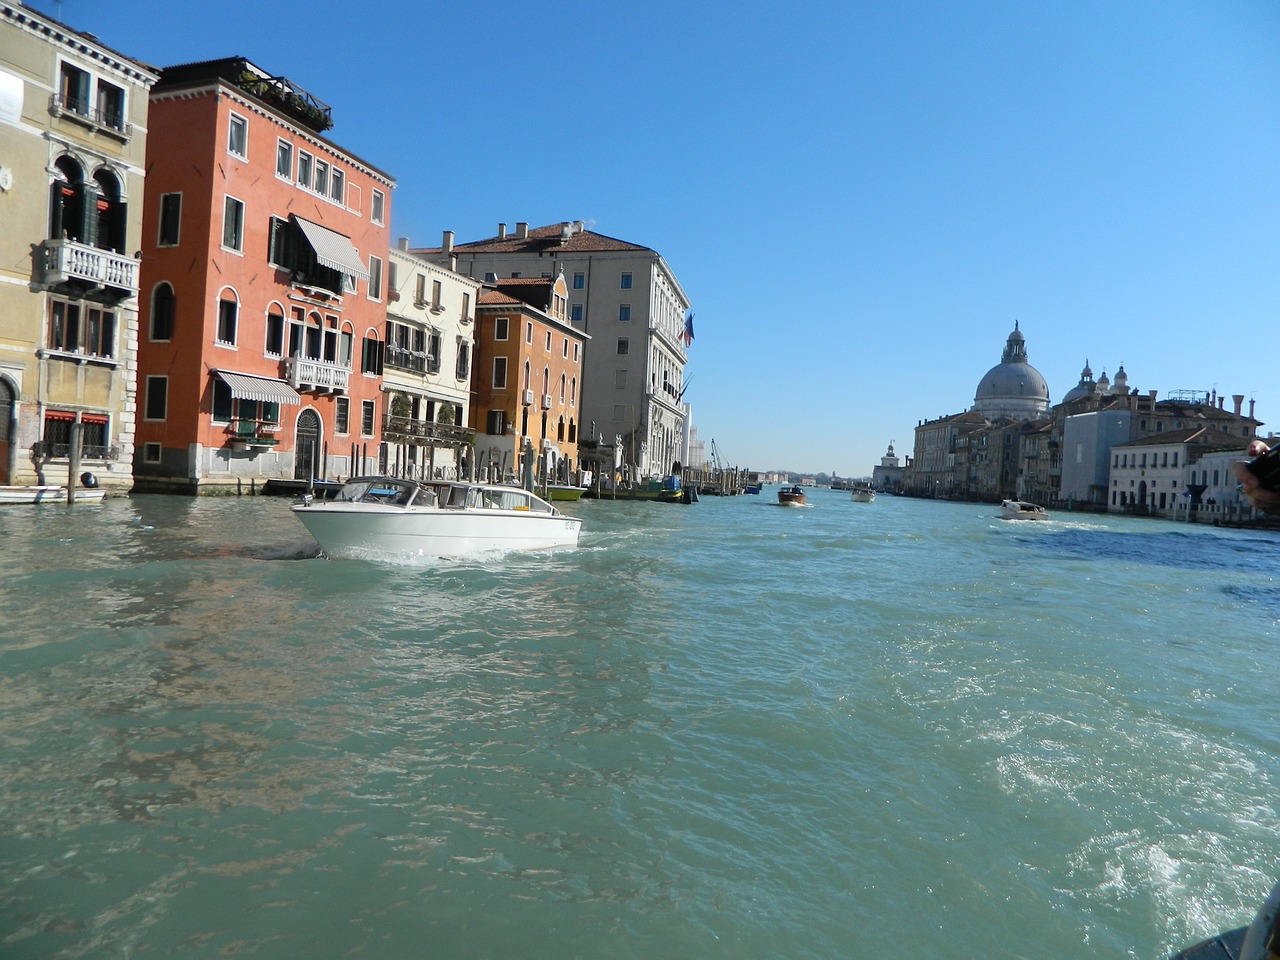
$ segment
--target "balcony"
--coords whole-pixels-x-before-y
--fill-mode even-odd
[[[279,442],[277,435],[280,430],[280,425],[274,422],[251,419],[236,418],[231,421],[227,428],[232,446],[240,448],[269,449]]]
[[[420,421],[413,418],[388,414],[384,416],[382,425],[383,439],[392,442],[435,442],[452,445],[466,446],[474,443],[475,431],[470,429],[449,424]]]
[[[344,366],[325,361],[296,357],[289,357],[286,362],[286,380],[294,389],[308,391],[325,391],[335,393],[348,393],[350,371]]]
[[[384,365],[397,369],[425,374],[439,372],[439,362],[429,354],[423,351],[417,351],[391,344],[387,344],[384,351]]]
[[[110,251],[90,246],[77,241],[51,239],[43,242],[41,246],[43,257],[43,281],[51,285],[77,281],[100,287],[115,288],[130,296],[136,296],[138,292],[138,275],[140,260]]]
[[[114,105],[107,109],[95,110],[83,101],[54,94],[50,99],[50,114],[54,117],[65,117],[75,121],[93,130],[105,133],[126,143],[132,138],[133,125],[124,121],[122,107]]]

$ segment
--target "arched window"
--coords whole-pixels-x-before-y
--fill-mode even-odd
[[[83,171],[79,164],[69,157],[59,157],[55,164],[55,178],[52,184],[50,228],[50,238],[57,240],[68,240],[83,242],[85,235],[85,188]]]
[[[523,370],[523,389],[527,391],[531,388],[531,364],[526,360]]]
[[[549,368],[544,367],[542,382],[542,393],[549,396],[550,392]]]
[[[576,404],[576,377],[571,379],[570,390],[570,404],[571,406]]]
[[[95,206],[95,237],[93,242],[96,247],[124,254],[126,221],[126,205],[122,200],[120,182],[113,173],[105,169],[100,169],[93,174],[96,187]]]
[[[563,373],[560,378],[559,398],[559,402],[563,405],[566,399],[566,384],[567,382],[566,377]]]
[[[565,419],[562,415],[557,422],[557,441],[565,441],[566,426]]]
[[[575,443],[577,440],[577,433],[575,421],[570,417],[568,431],[568,443]]]
[[[229,288],[225,288],[219,293],[218,316],[218,324],[216,338],[218,343],[226,345],[235,345],[237,341],[238,327],[238,312],[239,306],[235,291]]]
[[[152,297],[150,325],[150,340],[155,341],[169,341],[173,339],[176,304],[174,290],[168,282],[161,282],[155,287]]]

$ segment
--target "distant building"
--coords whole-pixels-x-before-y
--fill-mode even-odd
[[[879,490],[892,492],[901,488],[904,470],[899,458],[895,455],[894,446],[891,441],[879,464],[872,468],[872,485]]]
[[[477,311],[477,342],[473,377],[475,446],[478,472],[494,479],[519,477],[521,452],[529,441],[536,455],[535,477],[540,480],[576,481],[579,475],[578,453],[583,359],[587,336],[568,321],[568,292],[563,275],[551,279],[509,278],[492,281],[480,295]]]
[[[1028,361],[1025,340],[1015,321],[1015,330],[1008,336],[1001,362],[986,373],[978,385],[972,409],[991,420],[1002,417],[1018,420],[1031,420],[1044,416],[1049,408],[1049,390],[1043,377]]]
[[[1117,445],[1112,451],[1108,511],[1173,517],[1180,505],[1199,502],[1205,485],[1195,481],[1197,463],[1205,454],[1230,450],[1237,459],[1243,456],[1247,441],[1207,427],[1192,428],[1166,432]],[[1222,478],[1214,477],[1215,485]]]
[[[384,393],[381,435],[386,447],[387,470],[395,475],[423,479],[460,477],[475,439],[471,422],[471,383],[475,311],[482,284],[408,253],[406,239],[399,249],[391,249],[388,264],[388,295],[382,384]]]
[[[428,258],[453,265],[461,274],[491,283],[502,279],[551,278],[563,274],[568,282],[570,323],[591,338],[584,357],[580,417],[584,438],[617,444],[625,474],[635,477],[665,476],[673,463],[686,453],[684,393],[689,300],[671,268],[657,251],[645,246],[597,234],[578,221],[533,228],[521,221],[511,233],[500,223],[495,237],[455,245],[452,231],[445,231],[442,247],[417,252]]]
[[[1068,416],[1064,420],[1060,457],[1061,469],[1060,484],[1054,499],[1071,504],[1085,504],[1104,505],[1108,501],[1111,452],[1117,445],[1128,442],[1131,435],[1132,412],[1125,408],[1092,411]]]
[[[81,469],[93,473],[105,488],[126,491],[132,487],[136,408],[139,272],[149,90],[158,77],[153,70],[110,49],[97,40],[23,6],[0,4],[0,295],[0,484],[66,483],[73,437],[79,437]]]
[[[147,158],[148,188],[143,229],[143,327],[139,352],[140,408],[135,478],[140,490],[200,492],[271,480],[334,479],[385,468],[386,450],[381,446],[382,388],[392,178],[321,135],[332,125],[328,106],[294,84],[238,57],[165,68],[154,89]]]

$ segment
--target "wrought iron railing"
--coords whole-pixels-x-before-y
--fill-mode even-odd
[[[233,442],[247,443],[254,446],[275,446],[279,441],[275,435],[280,431],[280,425],[275,422],[244,418],[237,418],[230,421],[227,431]]]
[[[388,414],[384,416],[382,426],[384,439],[395,441],[415,440],[439,442],[460,445],[469,445],[474,443],[475,431],[468,428],[453,425],[416,420],[410,417],[398,416]]]
[[[106,131],[126,140],[132,138],[133,126],[124,120],[123,111],[115,108],[107,109],[94,109],[88,103],[77,98],[65,98],[58,94],[53,94],[50,99],[50,114],[56,117],[65,115],[94,128]]]

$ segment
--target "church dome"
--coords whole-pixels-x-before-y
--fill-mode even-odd
[[[1046,413],[1049,407],[1049,394],[1047,384],[1042,375],[1028,363],[1024,338],[1015,322],[1015,329],[1008,337],[1001,363],[990,369],[978,384],[973,409],[989,419],[1004,417],[1016,419],[1035,419]]]
[[[1068,402],[1089,396],[1095,392],[1096,387],[1088,360],[1086,360],[1079,383],[1064,395],[1062,402]]]

